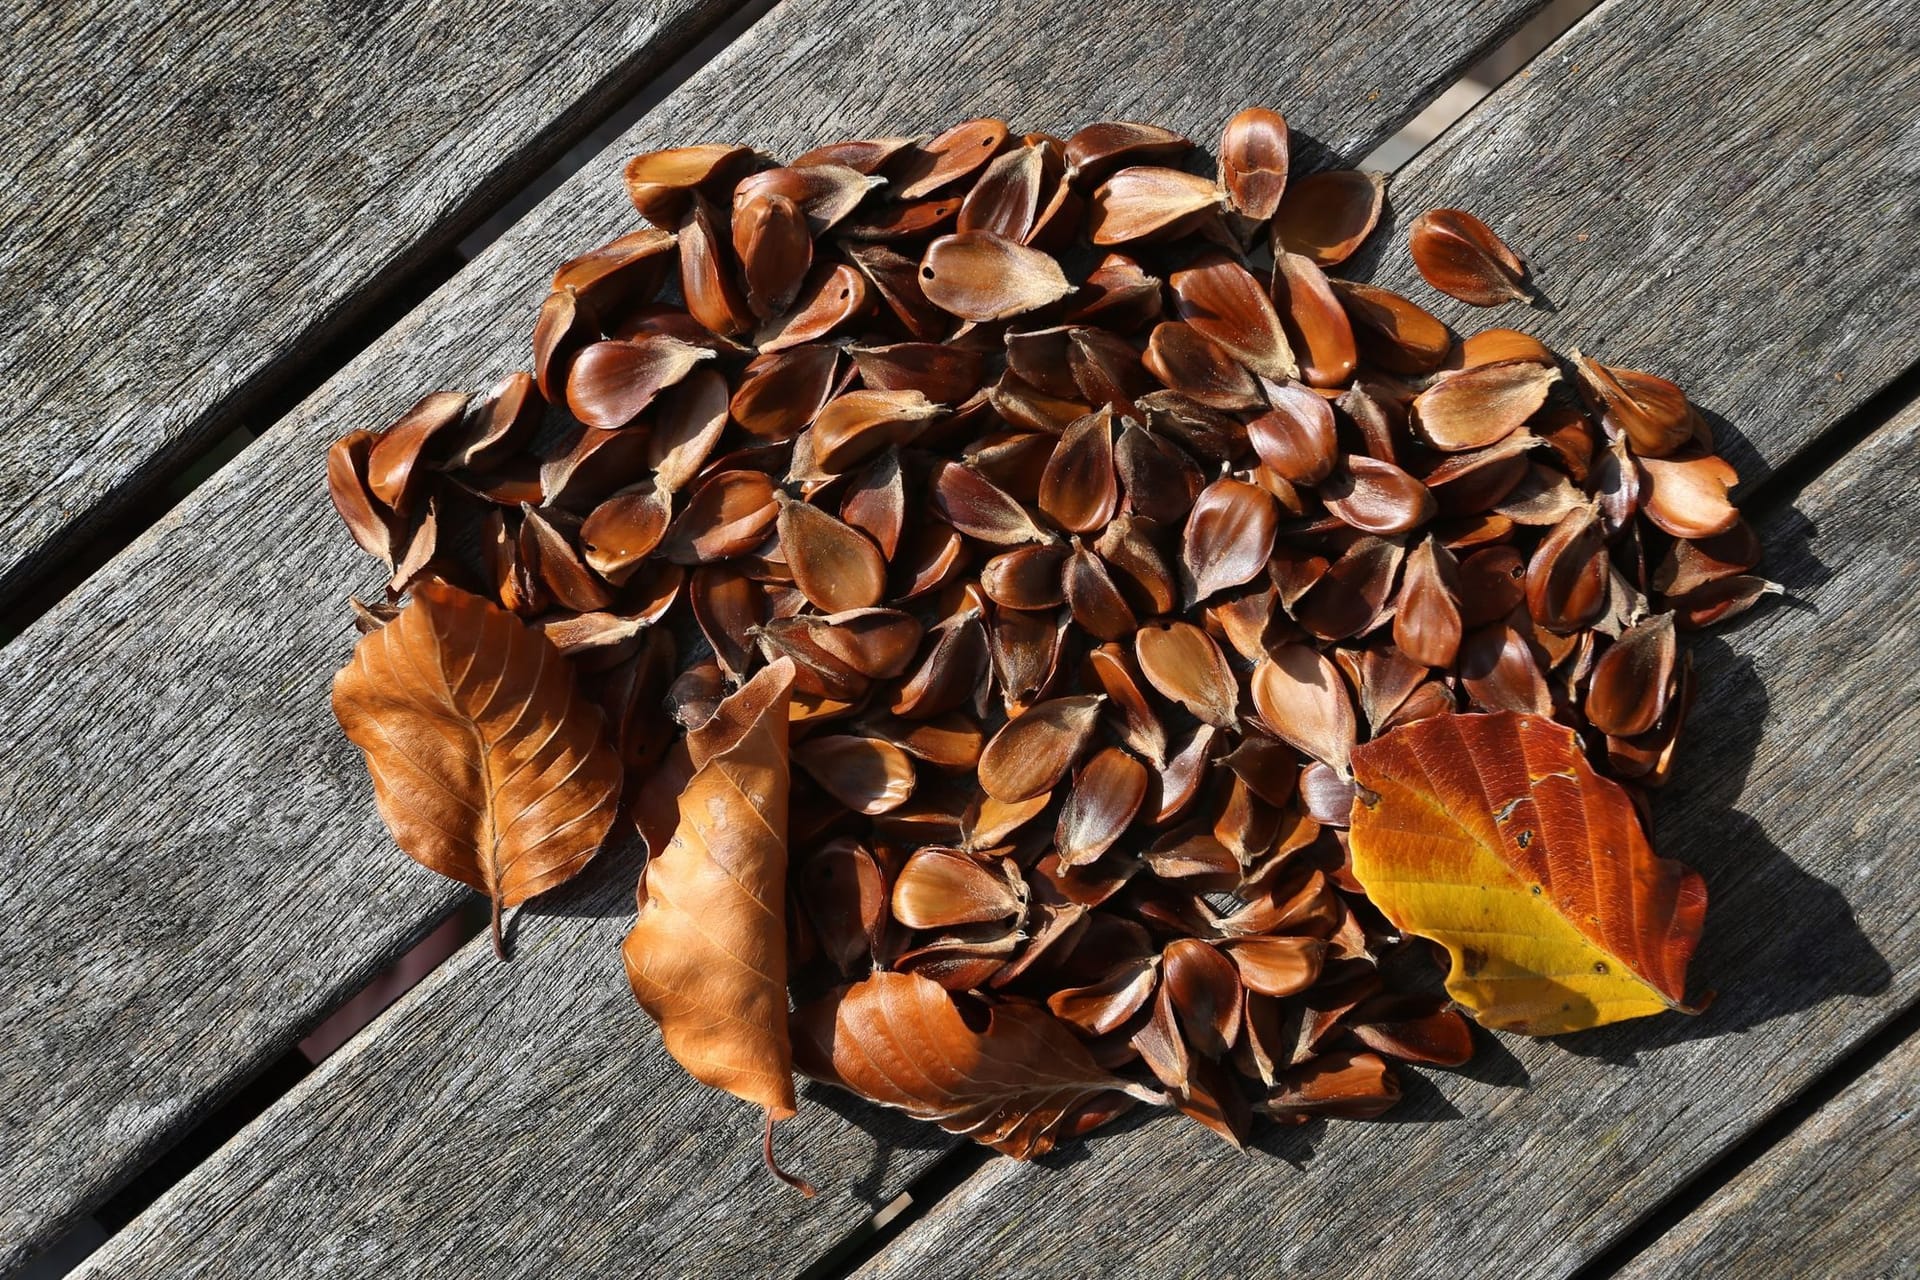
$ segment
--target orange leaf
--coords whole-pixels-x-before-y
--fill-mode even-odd
[[[1009,1003],[993,1007],[979,1031],[964,1017],[953,996],[932,980],[911,973],[877,972],[862,981],[802,1008],[795,1015],[795,1046],[801,1069],[810,1075],[975,1140],[1020,1160],[1046,1153],[1091,1106],[1113,1102],[1111,1090],[1158,1102],[1165,1100],[1102,1069],[1066,1024],[1036,1006]]]
[[[765,1108],[775,1120],[795,1114],[791,1053],[787,1027],[785,889],[789,781],[788,712],[795,667],[783,657],[758,673],[687,738],[694,773],[678,797],[679,824],[670,842],[649,862],[642,879],[640,913],[621,950],[639,1004],[659,1023],[667,1049],[694,1078]]]
[[[1438,941],[1451,956],[1447,992],[1488,1027],[1543,1036],[1578,1030],[1673,1009],[1696,1012],[1684,1003],[1686,970],[1703,924],[1707,891],[1698,873],[1652,853],[1625,790],[1592,770],[1570,729],[1545,717],[1505,712],[1488,715],[1445,715],[1417,721],[1353,750],[1352,765],[1360,790],[1351,818],[1352,867],[1368,896],[1399,929]]]
[[[352,661],[334,677],[333,709],[346,734],[365,754],[381,815],[402,850],[434,871],[485,892],[493,901],[494,941],[498,950],[500,912],[566,881],[598,851],[615,816],[623,774],[618,756],[604,740],[599,711],[579,694],[567,662],[543,635],[488,601],[436,581],[424,581],[396,619],[358,641]]]

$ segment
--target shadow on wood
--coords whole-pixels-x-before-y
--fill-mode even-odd
[[[1749,1030],[1844,995],[1869,996],[1886,991],[1892,976],[1889,964],[1857,925],[1852,907],[1837,887],[1802,870],[1791,853],[1775,845],[1763,827],[1739,808],[1755,758],[1763,742],[1770,706],[1769,694],[1737,636],[1759,618],[1752,614],[1722,631],[1688,638],[1701,691],[1683,733],[1676,781],[1654,797],[1654,847],[1697,868],[1708,882],[1709,908],[1702,943],[1690,970],[1690,994],[1718,991],[1713,1003],[1698,1017],[1661,1017],[1559,1038],[1570,1051],[1628,1064],[1641,1049]],[[1808,547],[1814,524],[1796,509],[1767,521],[1761,571],[1787,588],[1789,602],[1761,608],[1817,608],[1806,600],[1833,574]],[[1774,743],[1773,754],[1815,749],[1816,744]],[[1738,433],[1719,419],[1715,436]],[[1810,793],[1798,802],[1818,806],[1822,797]]]

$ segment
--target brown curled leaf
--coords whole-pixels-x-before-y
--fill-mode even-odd
[[[796,1055],[802,1071],[879,1104],[892,1107],[1023,1160],[1050,1151],[1079,1111],[1113,1091],[1139,1096],[1146,1092],[1101,1068],[1067,1024],[1033,1005],[1005,1004],[991,1008],[982,1022],[968,1023],[952,996],[928,978],[906,973],[875,973],[861,982],[803,1008],[794,1015]]]
[[[1685,1010],[1686,971],[1703,923],[1707,892],[1699,875],[1652,852],[1625,790],[1594,772],[1571,729],[1546,718],[1503,714],[1437,716],[1397,730],[1355,751],[1355,776],[1361,790],[1353,811],[1352,866],[1371,899],[1400,929],[1439,941],[1449,954],[1448,993],[1487,1027],[1550,1036],[1671,1009]]]
[[[636,998],[660,1027],[666,1047],[692,1076],[785,1118],[795,1111],[787,1011],[786,873],[789,778],[787,731],[793,672],[791,661],[774,661],[720,705],[713,718],[687,736],[693,771],[678,799],[679,821],[672,838],[643,871],[640,912],[621,949]]]

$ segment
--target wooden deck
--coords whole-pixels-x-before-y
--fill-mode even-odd
[[[1919,540],[1920,49],[1902,6],[1798,0],[1606,0],[1392,179],[1395,209],[1472,208],[1527,254],[1554,309],[1495,320],[1680,380],[1707,410],[1790,600],[1695,646],[1702,686],[1678,780],[1658,801],[1656,845],[1702,869],[1714,895],[1699,980],[1722,993],[1709,1011],[1548,1042],[1489,1037],[1464,1071],[1425,1073],[1391,1123],[1310,1125],[1242,1155],[1173,1120],[1130,1124],[1033,1167],[987,1159],[938,1131],[815,1089],[782,1142],[823,1194],[805,1203],[763,1175],[739,1104],[691,1085],[665,1055],[612,958],[631,918],[633,867],[611,861],[533,908],[512,965],[468,946],[105,1242],[81,1272],[92,1276],[427,1275],[1296,1276],[1915,1275],[1915,1079],[1920,1070]],[[790,0],[769,9],[432,296],[407,306],[434,258],[732,13],[716,1],[137,6],[10,2],[0,100],[19,127],[0,139],[0,376],[9,390],[0,478],[0,613],[23,607],[103,534],[131,542],[0,650],[0,967],[0,1275],[27,1263],[164,1155],[458,905],[463,892],[395,855],[325,694],[353,639],[341,599],[378,582],[336,521],[319,479],[325,443],[349,427],[386,423],[427,387],[479,385],[523,362],[527,321],[557,260],[630,226],[617,168],[635,150],[721,136],[785,153],[834,137],[926,129],[982,113],[1045,129],[1106,117],[1151,118],[1205,137],[1248,100],[1282,107],[1318,165],[1365,156],[1539,6],[1526,0],[1177,7],[1141,0],[1011,7],[902,0]],[[198,453],[242,423],[263,434],[137,538],[125,522]],[[1401,236],[1384,234],[1370,271],[1393,288],[1412,279]],[[870,1240],[868,1219],[906,1193],[907,1221]]]

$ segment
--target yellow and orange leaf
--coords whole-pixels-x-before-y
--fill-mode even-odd
[[[1560,1034],[1674,1009],[1685,1010],[1686,971],[1704,920],[1707,891],[1698,873],[1652,852],[1625,790],[1592,770],[1570,728],[1544,717],[1505,712],[1489,715],[1445,715],[1414,722],[1354,750],[1352,761],[1359,792],[1352,811],[1352,869],[1370,898],[1400,930],[1432,939],[1449,952],[1448,993],[1487,1027],[1536,1035]]]

